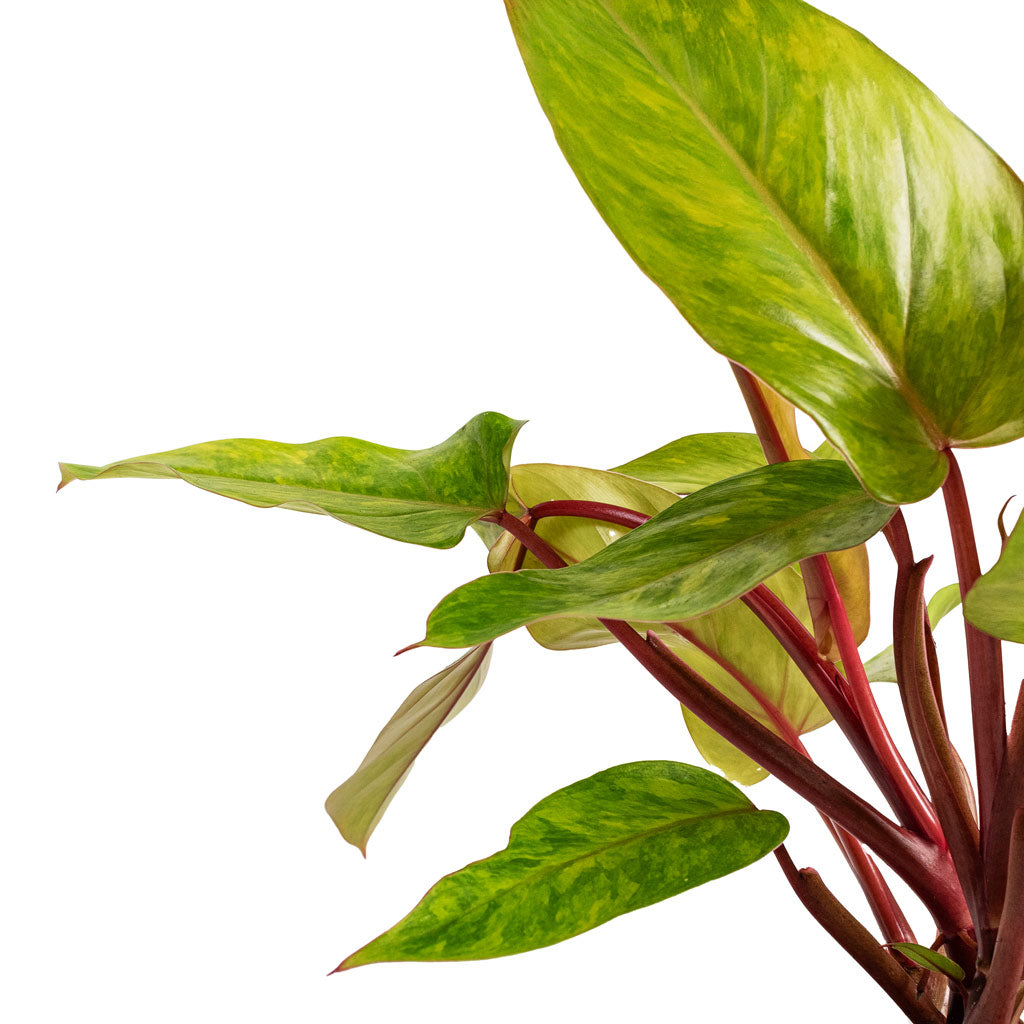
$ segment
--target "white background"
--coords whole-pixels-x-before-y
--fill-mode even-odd
[[[747,428],[730,375],[619,249],[566,168],[528,85],[498,0],[375,4],[8,0],[1,25],[5,492],[3,780],[3,998],[11,1022],[223,1022],[456,1021],[658,1020],[895,1022],[903,1018],[794,902],[773,860],[545,951],[478,964],[376,966],[327,979],[337,961],[402,916],[440,875],[503,846],[509,824],[545,793],[611,765],[647,757],[698,760],[672,702],[617,649],[553,656],[515,635],[497,645],[492,673],[478,699],[425,753],[362,857],[340,839],[321,807],[410,689],[446,661],[444,652],[418,651],[394,661],[390,652],[420,637],[426,613],[447,590],[484,570],[477,540],[446,553],[396,544],[319,517],[251,509],[169,481],[78,484],[54,497],[57,458],[92,463],[233,435],[301,441],[345,433],[407,448],[432,445],[484,408],[528,418],[515,458],[611,466],[691,431]],[[1017,168],[1024,167],[1020,5],[1003,0],[963,3],[832,0],[821,6],[853,23],[915,71]],[[987,564],[995,555],[994,514],[1024,480],[1020,445],[964,456]],[[751,795],[792,818],[791,850],[865,911],[815,818],[771,780]],[[936,551],[935,587],[954,578],[936,500],[910,511],[920,553]],[[951,704],[964,708],[957,616],[939,632]],[[849,782],[863,784],[829,728],[810,738],[812,749]],[[879,611],[869,653],[885,644],[889,559],[876,548]]]

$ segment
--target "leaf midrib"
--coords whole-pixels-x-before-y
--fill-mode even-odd
[[[949,443],[901,369],[897,367],[823,255],[816,248],[700,104],[685,90],[681,84],[654,56],[640,38],[623,20],[607,0],[595,0],[633,48],[689,109],[741,174],[793,243],[811,263],[836,301],[849,317],[854,326],[900,393],[937,449]]]

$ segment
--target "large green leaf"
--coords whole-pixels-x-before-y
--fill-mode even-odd
[[[813,416],[875,495],[894,504],[922,499],[942,484],[947,468],[943,447],[990,445],[1024,435],[1024,189],[1012,171],[913,76],[858,33],[798,0],[505,0],[508,14],[531,80],[565,155],[596,207],[632,256],[708,342]]]
[[[942,619],[960,605],[960,592],[958,583],[945,586],[934,594],[928,603],[927,610],[931,628],[935,629]],[[891,645],[868,661],[864,665],[869,682],[897,682],[894,651]]]
[[[658,449],[615,468],[616,472],[647,481],[679,494],[688,494],[721,480],[763,466],[765,462],[760,443],[753,433],[704,433],[680,438]]]
[[[305,444],[287,444],[249,438],[215,441],[95,467],[62,463],[61,488],[72,480],[122,477],[179,478],[201,488],[260,507],[279,507],[324,514],[387,537],[437,548],[449,548],[461,541],[467,527],[486,514],[505,508],[511,445],[522,423],[491,412],[478,415],[450,438],[433,448],[418,451],[400,450],[349,437],[337,437]]]
[[[497,574],[473,581],[447,596],[430,616],[425,644],[443,647],[461,647],[483,642],[531,622],[562,615],[607,617],[643,621],[669,621],[691,618],[726,604],[790,564],[815,554],[856,546],[884,527],[893,510],[871,499],[844,463],[807,461],[769,465],[700,490],[579,564],[555,571],[539,570]]]
[[[326,802],[326,810],[343,837],[365,854],[367,842],[394,796],[405,780],[417,757],[439,728],[453,719],[476,694],[483,682],[489,665],[491,644],[485,644],[472,650],[416,688],[386,724],[354,774],[331,793]]]
[[[509,955],[550,945],[591,929],[622,914],[645,907],[753,863],[784,841],[789,825],[777,812],[757,810],[735,786],[701,768],[656,760],[618,766],[564,788],[542,800],[512,827],[507,848],[441,879],[407,917],[341,963],[339,971],[375,962],[476,960]]]
[[[971,623],[993,636],[1018,643],[1024,643],[1024,515],[1022,515],[1006,542],[1001,556],[993,568],[979,579],[968,593],[965,604],[965,615]]]

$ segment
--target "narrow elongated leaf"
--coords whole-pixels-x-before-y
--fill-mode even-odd
[[[927,611],[931,628],[935,629],[941,620],[960,604],[960,592],[958,584],[951,584],[939,590],[928,602]],[[890,646],[872,658],[864,666],[869,682],[896,682],[897,678],[893,646]]]
[[[564,788],[541,801],[513,826],[507,848],[441,879],[407,917],[341,963],[338,971],[376,962],[476,960],[509,955],[550,945],[591,929],[622,914],[645,907],[751,864],[784,841],[789,825],[779,813],[757,810],[735,786],[703,769],[664,760],[621,765]]]
[[[354,774],[331,793],[326,802],[326,810],[344,839],[365,853],[368,840],[422,750],[441,726],[451,721],[475,695],[484,681],[490,661],[491,645],[485,644],[472,650],[416,688],[387,723]]]
[[[590,198],[631,255],[713,348],[742,365],[813,417],[875,495],[894,504],[919,500],[939,487],[947,471],[943,447],[996,444],[1024,433],[1024,186],[1012,171],[918,80],[859,34],[799,0],[506,0],[508,15],[530,78],[565,155]]]
[[[1018,643],[1024,643],[1024,514],[1006,541],[1001,555],[994,567],[977,581],[967,596],[965,604],[965,616],[976,626],[993,636]]]
[[[337,437],[301,445],[250,439],[215,441],[95,467],[62,463],[61,488],[74,479],[84,480],[119,477],[178,478],[206,490],[261,507],[279,507],[324,514],[387,537],[432,547],[449,548],[461,541],[467,527],[486,514],[505,508],[511,445],[522,423],[493,412],[478,415],[450,438],[433,448],[416,451],[394,449],[350,437]]]
[[[767,466],[697,491],[585,561],[558,571],[534,570],[493,575],[473,581],[447,596],[429,617],[426,644],[444,647],[472,646],[529,623],[562,615],[607,617],[643,621],[669,621],[691,618],[726,604],[790,564],[814,554],[859,545],[885,525],[893,510],[871,499],[844,463],[808,461]]]
[[[690,493],[729,477],[763,466],[765,462],[759,441],[754,433],[704,433],[680,438],[658,449],[615,468],[616,472],[647,481],[681,495]]]
[[[956,981],[963,981],[965,977],[965,971],[956,962],[932,949],[914,943],[898,942],[891,943],[890,947],[898,951],[914,963],[928,970],[938,972]]]

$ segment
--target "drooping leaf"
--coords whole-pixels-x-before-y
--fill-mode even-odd
[[[965,603],[965,614],[968,620],[980,629],[998,638],[1024,644],[1024,515],[1022,515],[1007,540],[1000,557],[994,566],[977,581],[968,594]]]
[[[439,548],[450,548],[461,540],[467,527],[489,513],[505,508],[512,442],[523,423],[492,412],[478,415],[450,438],[433,448],[415,451],[390,448],[354,438],[339,437],[303,444],[289,444],[253,439],[215,441],[121,461],[100,467],[61,463],[61,488],[72,480],[122,477],[178,478],[206,490],[261,507],[280,507],[327,515],[389,538]]]
[[[664,641],[723,694],[770,730],[790,741],[827,724],[832,719],[824,704],[769,630],[742,602],[733,602],[715,611],[677,625],[678,633],[660,633]],[[750,786],[768,775],[764,769],[684,708],[683,713],[689,732],[702,756],[731,780]],[[765,581],[775,594],[794,611],[807,627],[811,626],[800,575],[790,567]]]
[[[700,490],[577,565],[555,571],[539,570],[497,574],[473,581],[447,596],[430,616],[425,644],[443,647],[472,646],[529,623],[561,615],[606,617],[643,621],[669,621],[691,618],[722,606],[790,564],[817,553],[858,545],[884,526],[893,510],[871,499],[844,463],[808,461],[767,466]]]
[[[615,472],[644,480],[681,495],[691,493],[705,486],[764,465],[765,461],[759,441],[754,433],[708,433],[692,435],[680,438],[658,449],[615,468]]]
[[[935,629],[941,620],[960,604],[960,592],[958,584],[951,584],[940,589],[928,602],[927,611],[931,628]],[[897,680],[893,647],[891,645],[865,663],[865,671],[870,682],[896,682]]]
[[[963,981],[965,977],[965,971],[956,962],[932,949],[915,943],[902,942],[890,943],[890,948],[897,950],[913,963],[930,971],[936,971],[956,981]]]
[[[538,803],[512,827],[507,848],[441,879],[406,918],[342,962],[338,971],[376,962],[474,960],[509,955],[547,946],[585,932],[622,914],[645,907],[753,863],[784,840],[789,824],[776,812],[757,810],[735,786],[703,769],[663,760],[618,766],[561,789]]]
[[[943,447],[993,445],[1024,435],[1024,431],[1024,186],[1007,166],[914,77],[859,34],[799,0],[679,0],[671,4],[639,0],[506,0],[508,15],[529,75],[563,152],[592,201],[628,251],[706,340],[812,416],[876,497],[895,504],[923,499],[942,483],[947,469]]]
[[[418,756],[439,728],[452,720],[475,695],[484,681],[490,661],[491,645],[486,644],[475,648],[416,688],[399,708],[382,730],[355,773],[331,793],[326,802],[326,810],[344,839],[365,853],[367,842],[394,796],[403,783]]]

